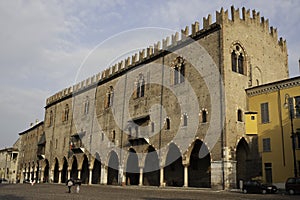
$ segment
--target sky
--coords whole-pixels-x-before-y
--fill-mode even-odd
[[[115,63],[119,59],[134,52],[138,49],[144,48],[170,35],[176,31],[180,32],[184,27],[198,21],[202,24],[202,18],[210,14],[215,18],[215,11],[219,11],[222,7],[229,10],[232,4],[237,8],[255,9],[262,16],[269,19],[269,25],[278,28],[278,36],[287,40],[289,63],[290,77],[299,76],[300,38],[299,36],[300,28],[299,22],[300,16],[300,1],[296,0],[225,0],[191,0],[185,2],[181,0],[167,0],[163,1],[155,0],[97,0],[71,0],[65,1],[55,0],[51,1],[19,0],[1,0],[0,5],[0,97],[0,149],[12,146],[17,139],[19,133],[29,128],[29,125],[37,120],[44,121],[44,108],[46,99],[57,92],[101,71]]]

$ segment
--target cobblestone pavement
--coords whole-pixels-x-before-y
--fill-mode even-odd
[[[244,194],[236,192],[219,191],[215,191],[208,189],[165,188],[149,187],[142,187],[128,186],[124,187],[118,186],[113,186],[91,185],[93,186],[81,185],[79,194],[75,192],[75,187],[73,187],[71,193],[67,193],[67,186],[60,184],[37,184],[33,186],[29,184],[24,184],[8,185],[0,184],[0,200],[24,200],[39,199],[43,200],[47,199],[54,200],[83,199],[92,200],[96,199],[107,200],[121,200],[125,199],[140,200],[185,200],[190,199],[194,200],[199,199],[209,200],[211,199],[228,200],[239,199],[237,200],[267,199],[271,200],[282,199],[299,199],[299,196],[293,196],[281,194],[268,194],[264,195],[260,194]]]

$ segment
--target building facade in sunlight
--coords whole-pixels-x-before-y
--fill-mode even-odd
[[[0,178],[2,181],[5,180],[9,182],[10,183],[18,183],[20,179],[19,168],[18,162],[19,160],[19,155],[20,139],[18,139],[12,147],[6,148],[0,150]]]
[[[249,109],[256,117],[255,123],[253,127],[257,126],[258,142],[259,152],[262,157],[262,173],[264,182],[275,183],[283,186],[288,177],[292,177],[296,174],[299,177],[300,167],[300,104],[300,77],[294,77],[296,78],[286,79],[272,83],[254,87],[246,90],[248,97]],[[294,158],[292,134],[294,136],[295,152],[295,161]]]
[[[212,23],[211,15],[203,19],[202,27],[196,22],[183,30],[135,54],[88,79],[55,94],[46,100],[44,125],[42,134],[36,126],[22,133],[20,137],[31,138],[30,133],[36,131],[35,138],[31,151],[24,154],[33,154],[21,163],[22,179],[34,179],[58,183],[64,182],[69,178],[79,178],[86,184],[114,184],[195,187],[205,187],[222,189],[239,187],[239,181],[262,176],[260,155],[257,148],[259,140],[257,134],[246,134],[245,122],[249,112],[246,89],[259,85],[288,78],[287,52],[286,43],[281,37],[278,41],[277,30],[269,26],[268,22],[255,11],[234,9],[232,6],[230,18],[227,9],[216,13],[216,22]]]

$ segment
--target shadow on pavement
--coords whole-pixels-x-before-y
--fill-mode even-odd
[[[3,200],[24,200],[24,198],[13,195],[7,194],[9,195],[0,195],[0,199]]]

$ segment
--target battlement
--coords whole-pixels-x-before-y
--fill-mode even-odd
[[[271,26],[270,28],[269,24],[269,20],[264,18],[265,17],[260,17],[260,13],[255,11],[256,10],[252,10],[252,17],[251,14],[250,9],[246,10],[243,6],[241,13],[239,8],[235,9],[232,5],[231,10],[231,19],[228,14],[228,10],[224,11],[222,7],[220,11],[221,12],[216,11],[216,23],[220,24],[229,23],[233,23],[238,22],[245,23],[249,25],[256,25],[260,28],[267,34],[271,37],[273,38],[274,42],[278,44],[281,48],[283,52],[284,51],[287,52],[286,43],[286,41],[281,38],[278,41],[278,34],[277,29]],[[203,25],[204,23],[206,27],[207,26],[211,24],[211,15],[207,15],[209,16],[207,18],[203,18]]]
[[[191,24],[191,32],[189,26],[187,26],[181,30],[181,35],[177,32],[163,39],[146,48],[141,50],[133,55],[122,60],[99,73],[76,84],[71,87],[65,89],[53,95],[46,100],[46,105],[52,104],[62,99],[80,91],[90,86],[98,83],[112,76],[116,75],[124,70],[135,66],[149,59],[150,59],[164,51],[168,51],[168,49],[172,48],[184,42],[189,38],[193,39],[195,37],[203,33],[212,28],[216,27],[216,23],[222,27],[226,23],[245,23],[251,25],[255,25],[259,27],[274,40],[274,43],[276,43],[281,47],[282,51],[287,52],[286,45],[286,41],[281,38],[278,41],[278,36],[277,29],[269,26],[269,20],[264,18],[265,17],[260,17],[260,13],[252,9],[252,18],[250,10],[246,10],[243,6],[241,13],[239,9],[235,9],[232,5],[231,10],[231,18],[229,17],[228,10],[221,9],[220,11],[216,11],[216,20],[214,23],[212,20],[212,15],[209,13],[207,17],[203,17],[201,30],[200,23],[196,21],[194,24]]]

